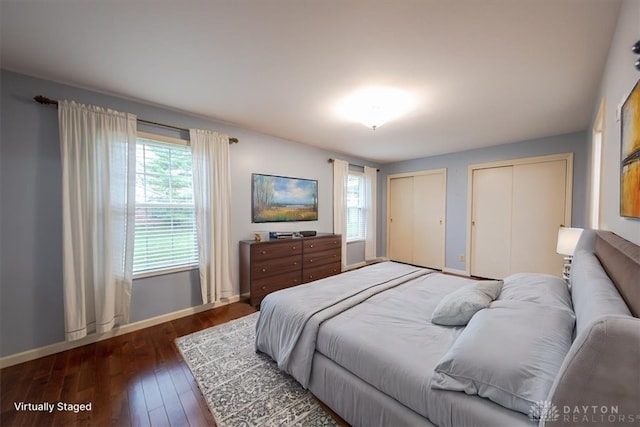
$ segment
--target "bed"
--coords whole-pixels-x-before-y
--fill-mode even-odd
[[[351,425],[410,426],[436,426],[627,425],[640,423],[640,248],[612,233],[585,230],[575,251],[570,287],[559,277],[521,272],[499,281],[477,281],[395,262],[379,263],[305,285],[272,293],[263,300],[256,330],[256,349],[271,356],[282,370],[291,375]]]

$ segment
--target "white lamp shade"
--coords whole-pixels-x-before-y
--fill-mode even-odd
[[[583,230],[582,228],[578,228],[561,227],[559,228],[557,246],[556,252],[568,256],[573,256],[577,243],[581,234]]]

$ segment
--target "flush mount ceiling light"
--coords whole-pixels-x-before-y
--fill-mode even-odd
[[[372,87],[359,90],[349,95],[340,101],[337,106],[336,111],[340,116],[347,120],[361,123],[375,130],[384,123],[397,118],[409,112],[415,107],[416,103],[415,96],[405,91],[387,87]]]

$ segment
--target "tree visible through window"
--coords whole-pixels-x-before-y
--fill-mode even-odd
[[[347,228],[346,241],[365,240],[365,217],[364,178],[363,174],[349,173],[347,181]]]
[[[138,137],[136,157],[136,213],[133,274],[141,274],[197,265],[198,258],[193,195],[192,164],[191,147]]]

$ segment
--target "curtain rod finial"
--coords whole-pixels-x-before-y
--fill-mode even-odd
[[[37,102],[41,104],[50,105],[56,105],[59,103],[56,101],[41,95],[38,95],[33,98],[36,102]]]

